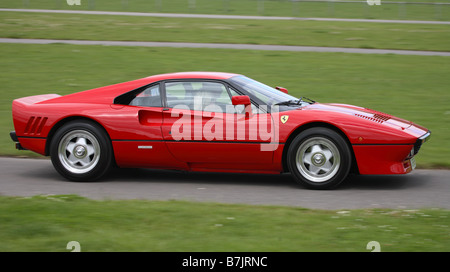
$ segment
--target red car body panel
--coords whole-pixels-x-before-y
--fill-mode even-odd
[[[426,128],[390,115],[351,105],[314,103],[300,108],[286,111],[252,115],[204,112],[191,110],[178,110],[161,107],[144,107],[114,104],[115,98],[134,89],[159,81],[177,79],[200,79],[227,80],[237,74],[193,72],[158,75],[63,96],[52,94],[20,98],[13,101],[13,116],[15,131],[21,147],[48,156],[52,136],[60,125],[67,120],[75,118],[84,118],[93,120],[103,127],[111,139],[116,164],[121,167],[138,167],[204,171],[260,173],[280,173],[286,170],[284,164],[284,155],[288,146],[294,135],[304,128],[316,125],[333,127],[345,137],[350,145],[360,174],[405,174],[413,169],[409,161],[411,150],[420,138],[428,132]],[[177,140],[172,131],[180,117],[200,120],[191,129],[189,139]],[[226,127],[226,122],[215,124],[215,132],[222,127],[222,138],[211,132],[209,120],[232,120],[233,130]],[[267,135],[252,134],[260,121],[268,124]],[[289,116],[285,123],[279,121],[283,116]],[[261,146],[269,150],[261,152]],[[198,130],[204,132],[196,134]]]

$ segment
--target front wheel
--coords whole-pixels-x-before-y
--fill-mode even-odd
[[[50,152],[52,162],[56,170],[64,177],[73,181],[92,181],[98,179],[108,172],[112,164],[112,149],[109,138],[104,130],[98,125],[89,121],[74,121],[66,124],[57,131],[54,136],[51,143]]]
[[[346,142],[340,134],[328,128],[317,127],[305,130],[295,137],[288,150],[287,159],[288,166],[291,173],[297,182],[309,188],[316,189],[330,189],[339,185],[347,176],[350,170],[351,164],[351,152]]]

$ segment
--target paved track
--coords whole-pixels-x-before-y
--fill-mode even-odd
[[[264,175],[242,174],[204,173],[184,173],[173,171],[138,169],[117,169],[108,177],[102,181],[89,183],[70,182],[63,179],[54,169],[50,161],[46,159],[28,159],[8,158],[2,157],[0,161],[0,195],[27,196],[53,194],[75,194],[95,199],[112,199],[187,200],[205,202],[236,203],[243,203],[261,205],[275,205],[296,206],[318,209],[400,208],[405,209],[426,208],[441,208],[450,209],[450,170],[417,170],[410,174],[399,176],[354,176],[348,179],[342,186],[335,190],[319,191],[305,189],[294,183],[290,175]]]
[[[87,45],[121,46],[161,47],[182,48],[204,48],[227,49],[261,50],[270,51],[312,52],[335,52],[348,53],[371,54],[386,54],[409,55],[432,56],[450,56],[450,52],[426,51],[400,50],[378,49],[347,48],[335,47],[298,46],[268,45],[235,44],[205,43],[194,43],[172,42],[153,42],[131,41],[100,41],[78,40],[63,40],[41,39],[26,39],[0,38],[0,43],[40,44],[53,44],[57,43],[62,44]]]
[[[153,13],[131,12],[100,11],[74,10],[59,10],[37,9],[18,9],[0,8],[0,11],[30,12],[33,13],[48,13],[71,14],[105,15],[133,16],[148,17],[184,18],[196,18],[219,19],[234,19],[257,20],[299,20],[310,21],[353,22],[383,23],[392,23],[415,24],[450,24],[450,21],[433,21],[411,20],[394,20],[372,19],[357,19],[335,18],[317,18],[295,17],[265,16],[228,15],[206,14],[190,14],[168,13]]]

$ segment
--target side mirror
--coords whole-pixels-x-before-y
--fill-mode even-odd
[[[243,95],[241,96],[233,96],[232,99],[232,104],[235,105],[244,105],[246,106],[251,104],[249,96]]]
[[[276,89],[284,93],[288,94],[288,90],[285,88],[277,86]]]
[[[251,102],[249,96],[243,95],[241,96],[233,96],[232,99],[232,104],[236,106],[237,105],[244,105],[245,107],[245,117],[248,118],[251,116],[252,116],[252,111]]]

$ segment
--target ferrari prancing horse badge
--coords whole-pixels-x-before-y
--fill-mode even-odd
[[[280,117],[282,124],[283,122],[283,124],[287,122],[289,117],[288,115],[283,115],[282,117],[281,115],[281,119]]]

